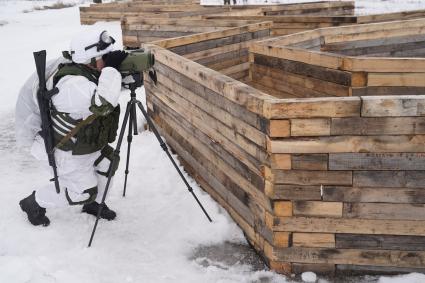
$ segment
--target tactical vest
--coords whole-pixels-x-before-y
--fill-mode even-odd
[[[120,109],[118,104],[112,112],[104,116],[98,116],[89,124],[84,126],[78,131],[76,135],[60,146],[58,148],[65,151],[72,151],[72,155],[82,155],[92,153],[100,150],[110,143],[114,141],[116,137],[118,128]],[[69,113],[59,112],[53,106],[51,110],[54,134],[54,144],[58,145],[61,140],[78,124],[82,121],[81,119],[77,120],[73,119]],[[71,64],[61,64],[58,71],[53,78],[54,87],[62,77],[69,75],[74,75],[83,76],[97,85],[100,74],[101,73],[96,70],[80,64],[69,63]]]

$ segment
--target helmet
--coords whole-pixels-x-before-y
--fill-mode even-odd
[[[82,64],[86,64],[90,63],[91,59],[97,57],[101,56],[110,52],[114,50],[114,46],[115,40],[109,35],[107,31],[103,31],[98,29],[90,29],[82,32],[77,35],[71,40],[70,49],[70,53],[72,57],[72,61],[76,63]]]

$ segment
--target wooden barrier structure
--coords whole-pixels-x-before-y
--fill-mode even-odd
[[[198,183],[226,209],[243,230],[254,247],[261,252],[272,269],[285,274],[312,271],[319,273],[395,273],[425,271],[425,142],[425,59],[422,52],[425,47],[425,19],[321,29],[253,42],[269,35],[273,25],[269,22],[257,23],[222,31],[216,31],[144,44],[156,55],[157,86],[145,76],[148,110],[167,142],[181,158],[181,162]],[[245,52],[225,55],[239,49]],[[245,53],[247,43],[250,53]]]
[[[313,3],[291,4],[272,5],[222,6],[202,6],[191,1],[185,2],[167,2],[155,2],[155,4],[145,1],[139,1],[119,3],[101,4],[94,4],[89,7],[80,7],[80,12],[81,24],[92,24],[98,21],[118,21],[126,17],[138,17],[139,19],[152,18],[198,19],[215,16],[222,20],[228,20],[221,17],[235,17],[244,16],[253,17],[256,19],[247,19],[251,21],[267,21],[267,19],[259,19],[257,17],[270,16],[293,15],[291,16],[316,15],[349,15],[354,13],[354,1],[322,1]],[[241,17],[236,20],[243,20]]]
[[[237,11],[231,11],[224,13],[212,15],[205,15],[204,18],[209,19],[246,20],[254,20],[271,21],[274,23],[272,31],[273,36],[285,35],[319,28],[351,25],[390,21],[405,20],[425,17],[425,10],[418,10],[390,13],[367,15],[355,15],[354,6],[353,2],[351,7],[349,2],[335,2],[332,6],[326,9],[324,4],[314,9],[315,3],[308,4],[304,4],[304,8],[302,13],[293,13],[284,9],[270,8],[270,10],[265,9],[262,14],[252,14],[248,9],[243,15]]]
[[[388,20],[424,17],[424,11],[417,11],[367,16],[355,16],[347,3],[310,3],[273,6],[233,7],[203,7],[179,0],[164,8],[162,0],[153,0],[93,7],[82,9],[82,22],[90,23],[111,16],[122,19],[124,45],[137,47],[142,43],[155,54],[158,82],[155,86],[146,74],[145,81],[148,111],[168,143],[177,153],[186,169],[208,193],[224,207],[243,230],[251,244],[262,254],[271,268],[285,274],[312,271],[319,273],[378,273],[425,272],[425,47],[425,18],[379,23]],[[214,9],[226,14],[225,20]],[[292,35],[274,37],[270,36],[287,33]]]
[[[125,17],[121,23],[124,44],[128,47],[140,47],[142,43],[160,41],[168,38],[172,38],[201,33],[216,31],[223,31],[230,28],[236,28],[245,25],[255,23],[260,21],[228,20],[214,20],[192,19],[171,19],[167,18],[163,19],[155,18],[131,17]]]

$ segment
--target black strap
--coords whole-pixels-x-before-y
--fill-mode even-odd
[[[68,193],[67,187],[65,190],[65,195],[70,206],[71,205],[81,205],[88,204],[94,202],[97,196],[98,192],[97,186],[92,188],[90,188],[83,191],[83,193],[88,193],[89,195],[88,199],[81,201],[76,202],[72,201]]]

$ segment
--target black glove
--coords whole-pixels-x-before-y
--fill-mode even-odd
[[[128,55],[129,54],[124,51],[120,50],[116,50],[118,51],[113,51],[109,53],[102,56],[103,61],[104,59],[105,67],[112,67],[118,70],[119,70],[119,67]]]

